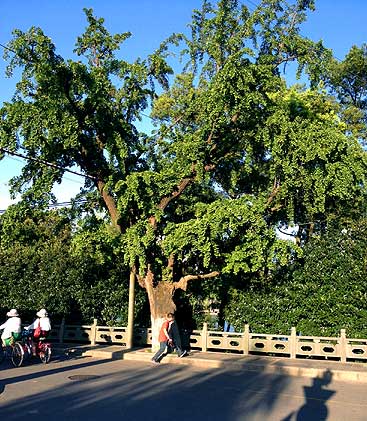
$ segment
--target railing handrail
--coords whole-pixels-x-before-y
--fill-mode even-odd
[[[210,352],[217,351],[241,352],[246,355],[251,353],[283,356],[294,358],[302,356],[332,358],[345,362],[359,360],[367,362],[367,339],[347,338],[344,328],[339,336],[330,337],[320,336],[296,335],[296,329],[292,328],[290,335],[282,334],[266,334],[251,332],[247,324],[242,332],[226,332],[207,329],[207,325],[205,322],[202,330],[183,330],[182,333],[190,347]],[[93,344],[114,343],[126,346],[126,326],[111,326],[97,325],[97,320],[91,325],[70,325],[66,324],[54,325],[50,336],[63,341],[89,342]],[[146,346],[152,343],[151,336],[152,328],[136,327],[134,336],[136,345]],[[60,338],[60,331],[63,337]]]

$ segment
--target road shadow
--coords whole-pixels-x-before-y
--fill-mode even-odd
[[[287,386],[289,379],[284,376],[270,376],[265,374],[234,371],[194,369],[183,365],[168,364],[156,365],[146,363],[118,361],[119,371],[109,369],[107,361],[94,361],[65,367],[11,377],[1,380],[6,388],[11,385],[13,389],[17,383],[28,382],[26,387],[32,387],[32,382],[36,379],[44,379],[49,383],[53,374],[64,373],[63,384],[58,380],[54,386],[42,391],[28,389],[21,399],[0,402],[1,418],[8,421],[25,419],[29,421],[56,420],[86,420],[91,421],[105,419],[121,420],[174,421],[248,420],[246,414],[257,413],[269,413],[275,404],[279,393]],[[253,383],[262,385],[261,393],[255,393]],[[77,368],[85,369],[76,372]]]
[[[78,363],[71,366],[65,366],[61,367],[55,364],[63,361],[59,360],[55,360],[50,363],[46,365],[41,363],[36,362],[35,364],[39,366],[39,371],[25,374],[17,375],[16,373],[23,368],[24,369],[26,367],[19,368],[15,368],[10,361],[3,362],[0,369],[0,373],[5,372],[10,372],[12,376],[6,377],[1,376],[0,381],[0,394],[3,393],[7,385],[13,384],[30,380],[34,380],[56,374],[73,370],[80,368],[84,368],[101,364],[111,361],[103,359],[91,361],[91,357],[79,357],[73,359],[78,361]],[[65,359],[62,360],[66,361]]]
[[[0,371],[0,393],[10,390],[0,402],[0,413],[5,420],[50,421],[79,420],[95,421],[103,419],[145,421],[199,421],[228,420],[263,421],[272,420],[272,411],[276,409],[278,399],[291,383],[290,377],[285,374],[270,374],[260,371],[249,371],[238,366],[232,368],[202,369],[180,364],[167,364],[155,365],[148,363],[133,361],[96,360],[73,353],[69,355],[60,355],[58,361],[53,361],[49,364],[29,367],[29,372],[17,374],[17,369]],[[322,377],[313,379],[312,386],[303,386],[305,402],[300,409],[292,412],[281,421],[327,420],[328,412],[325,402],[336,392],[326,389],[332,379],[332,373],[327,369]],[[27,392],[19,399],[11,401],[9,395],[19,385],[24,388],[26,384]],[[28,389],[44,381],[52,386],[43,391]],[[256,365],[256,356],[250,360]],[[5,372],[8,378],[1,378]],[[117,369],[111,370],[113,364]]]
[[[332,380],[332,372],[329,370],[325,370],[322,376],[317,378],[314,378],[311,386],[303,386],[305,402],[301,408],[297,412],[293,412],[280,421],[323,421],[328,419],[328,409],[326,403],[336,392],[325,388],[331,384]]]

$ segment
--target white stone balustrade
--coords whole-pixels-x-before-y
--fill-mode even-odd
[[[240,333],[234,332],[225,332],[208,330],[205,323],[202,330],[182,331],[183,344],[191,348],[209,352],[214,351],[232,352],[241,353],[245,355],[252,354],[279,356],[294,358],[319,358],[330,359],[345,362],[358,360],[367,362],[367,339],[359,339],[347,338],[345,330],[341,330],[339,337],[296,336],[296,329],[292,328],[290,335],[280,335],[255,333],[251,332],[247,324],[244,328],[244,332]],[[126,347],[126,327],[97,326],[97,320],[91,325],[65,325],[55,326],[51,333],[51,339],[67,342],[72,342],[98,344],[119,344]],[[134,346],[140,346],[150,345],[152,341],[150,328],[134,328]]]

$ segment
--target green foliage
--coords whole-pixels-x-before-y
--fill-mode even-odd
[[[241,331],[246,320],[254,331],[264,333],[280,333],[287,334],[293,325],[305,335],[336,336],[340,333],[340,329],[346,328],[348,337],[367,338],[367,331],[365,323],[367,315],[367,253],[367,220],[362,220],[357,223],[337,227],[329,232],[324,236],[313,238],[305,248],[303,263],[296,266],[288,275],[276,276],[272,282],[262,286],[255,284],[245,290],[231,289],[229,303],[225,313],[227,319],[236,329]]]
[[[362,194],[366,184],[366,154],[360,146],[357,139],[346,135],[346,125],[337,115],[338,105],[325,95],[314,91],[299,92],[295,88],[285,92],[280,92],[271,96],[277,103],[277,109],[267,122],[267,131],[263,134],[271,152],[271,165],[269,169],[281,183],[281,189],[276,199],[286,204],[289,218],[301,222],[304,217],[311,222],[318,215],[334,213],[337,206],[343,207],[347,201]]]
[[[53,212],[47,214],[37,211],[33,213],[28,209],[14,205],[1,217],[1,228],[0,257],[2,269],[0,277],[0,286],[3,306],[29,310],[35,310],[44,307],[55,313],[65,314],[70,311],[71,299],[76,283],[72,263],[68,252],[70,243],[71,233],[70,225],[65,218]]]
[[[52,315],[65,315],[73,320],[82,320],[90,323],[94,317],[101,323],[126,325],[127,319],[128,286],[129,272],[122,259],[114,253],[116,235],[102,220],[92,225],[88,224],[74,232],[70,221],[65,215],[55,211],[47,212],[33,211],[20,205],[13,205],[1,216],[0,247],[0,262],[2,269],[0,276],[0,294],[2,298],[2,307],[17,308],[25,313],[45,307]],[[142,291],[136,291],[136,313],[141,323],[147,322],[144,311],[145,295]]]
[[[74,267],[67,252],[59,265],[48,263],[56,274],[64,268],[68,276],[64,282],[69,295],[83,307],[82,296],[90,295],[82,311],[90,317],[96,312],[109,321],[125,318],[125,307],[117,303],[126,297],[125,280],[130,269],[135,267],[142,278],[149,273],[154,282],[178,282],[188,275],[192,278],[218,275],[241,279],[245,285],[255,280],[252,288],[266,291],[266,283],[303,254],[300,247],[325,228],[332,219],[351,214],[350,202],[355,201],[362,207],[366,191],[367,155],[359,143],[360,132],[353,129],[344,111],[352,111],[324,92],[316,82],[331,63],[330,54],[322,45],[300,36],[300,26],[314,6],[314,1],[297,0],[291,4],[281,0],[266,0],[253,12],[235,0],[221,0],[214,6],[204,0],[201,10],[194,10],[190,35],[174,34],[146,59],[127,62],[116,55],[120,44],[131,35],[127,32],[111,36],[105,28],[103,19],[95,17],[90,9],[85,9],[88,26],[76,43],[77,62],[59,57],[51,40],[37,27],[25,32],[16,30],[8,47],[16,54],[6,57],[9,61],[8,73],[19,67],[22,72],[14,99],[0,109],[0,146],[13,150],[21,149],[29,158],[20,176],[11,181],[13,193],[21,192],[25,207],[43,208],[54,199],[51,193],[53,185],[61,181],[65,168],[78,167],[86,176],[84,195],[89,202],[80,211],[95,209],[109,217],[112,227],[106,228],[103,219],[89,217],[80,231],[68,242],[58,245],[57,253],[68,244],[78,264]],[[310,76],[310,89],[288,88],[279,67],[292,61]],[[158,130],[152,135],[140,134],[135,125],[151,99],[153,103],[152,114]],[[276,235],[277,225],[301,226],[296,244],[279,240]],[[166,57],[178,50],[185,63],[169,84],[172,71]],[[342,74],[364,67],[356,50],[352,68]],[[297,319],[297,310],[288,304],[289,322]],[[22,225],[18,233],[25,238],[29,234]],[[46,273],[38,260],[35,265],[40,273]],[[155,82],[161,83],[164,91],[157,91]],[[39,160],[55,163],[58,167],[45,165]],[[107,298],[97,299],[105,289]],[[150,296],[150,303],[153,307],[155,296]],[[270,321],[270,308],[265,313]]]
[[[366,130],[367,94],[367,45],[364,44],[359,48],[353,45],[343,61],[332,60],[324,72],[323,77],[327,85],[337,96],[342,106],[342,114],[343,118],[348,125],[348,129],[354,133],[361,141],[366,142],[367,135]]]

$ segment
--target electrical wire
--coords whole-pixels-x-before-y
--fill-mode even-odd
[[[65,176],[63,176],[63,179],[68,181],[82,185],[83,185],[83,183],[79,181],[69,177]],[[23,164],[26,158],[18,159],[15,157],[11,155],[9,155],[8,158],[16,162],[22,163]]]
[[[1,43],[0,42],[0,47],[2,47],[2,48],[7,50],[13,53],[14,53],[14,54],[19,56],[19,54],[18,54],[13,50]]]
[[[9,150],[2,147],[0,147],[0,151],[6,153],[10,155],[16,156],[24,159],[29,160],[40,163],[46,166],[52,167],[78,176],[91,179],[95,181],[96,180],[98,180],[98,178],[90,175],[71,170],[53,163],[37,158],[31,157],[21,154],[17,152],[9,151]]]
[[[62,207],[67,207],[72,205],[75,203],[79,204],[86,203],[87,203],[87,200],[85,199],[82,199],[73,201],[58,202],[49,204],[47,207],[49,209],[57,208]],[[6,212],[6,209],[0,209],[0,214],[2,214]]]

